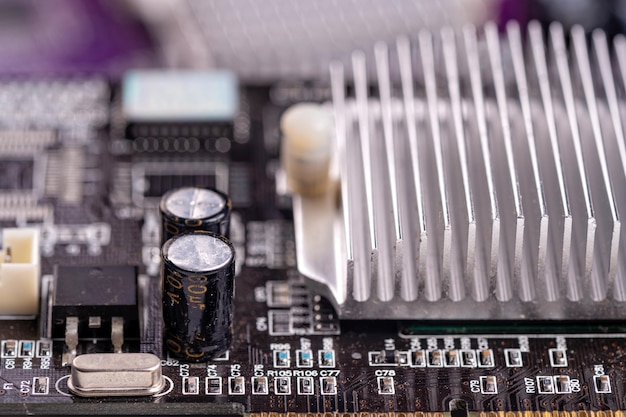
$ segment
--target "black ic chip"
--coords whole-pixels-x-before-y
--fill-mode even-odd
[[[63,338],[65,334],[66,321],[67,317],[77,317],[79,321],[78,335],[81,339],[90,338],[111,338],[111,322],[113,317],[121,317],[124,321],[124,337],[130,339],[139,338],[139,314],[137,280],[137,268],[133,266],[57,266],[55,270],[55,284],[51,314],[52,332],[52,338]]]
[[[146,181],[148,185],[147,189],[144,195],[146,197],[160,197],[168,191],[176,188],[189,187],[199,187],[203,188],[214,187],[216,186],[216,179],[214,174],[205,173],[207,174],[186,174],[164,173],[162,174],[154,174],[146,175]]]

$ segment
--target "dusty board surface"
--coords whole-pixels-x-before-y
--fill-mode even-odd
[[[84,266],[133,265],[138,267],[142,328],[139,340],[126,340],[125,352],[151,352],[161,357],[167,383],[163,391],[153,397],[85,399],[70,395],[66,384],[70,369],[62,364],[64,341],[56,340],[50,353],[42,351],[47,313],[45,306],[37,320],[1,320],[0,413],[84,414],[93,413],[134,414],[355,413],[483,412],[568,411],[616,411],[626,408],[624,386],[624,327],[619,323],[421,323],[383,321],[339,322],[329,302],[309,288],[296,270],[294,238],[289,201],[276,195],[274,179],[279,148],[278,117],[288,104],[306,99],[327,100],[329,92],[324,86],[294,84],[262,88],[242,88],[242,105],[228,143],[208,138],[199,152],[189,152],[184,132],[164,148],[127,139],[120,118],[119,85],[101,81],[96,98],[83,104],[85,123],[78,123],[65,113],[39,126],[36,122],[4,121],[5,146],[0,148],[0,165],[3,170],[0,227],[35,225],[42,226],[42,298],[46,300],[55,266]],[[236,248],[240,271],[236,278],[234,341],[225,357],[202,364],[188,364],[169,358],[163,349],[157,239],[154,235],[159,226],[156,205],[164,190],[181,185],[221,186],[233,199],[232,239]],[[106,352],[113,348],[107,340],[80,343],[79,353]],[[21,139],[10,139],[7,131],[29,136],[32,147]],[[11,140],[23,147],[19,156],[6,145]],[[56,88],[81,90],[70,81]],[[42,130],[50,133],[49,139],[38,136]],[[35,119],[43,114],[35,112],[28,117]],[[7,351],[13,341],[17,351]]]

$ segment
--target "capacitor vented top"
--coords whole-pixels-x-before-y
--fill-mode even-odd
[[[231,201],[227,195],[217,190],[209,188],[184,187],[172,190],[163,195],[160,204],[162,231],[161,243],[163,243],[172,237],[180,234],[197,230],[209,231],[228,238],[231,206]]]

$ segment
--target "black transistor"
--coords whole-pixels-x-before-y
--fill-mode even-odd
[[[72,325],[77,324],[78,339],[111,339],[114,326],[123,325],[123,337],[127,339],[139,339],[139,314],[137,280],[137,268],[133,266],[57,266],[55,270],[55,282],[51,312],[51,337],[56,338],[65,338],[68,324]]]

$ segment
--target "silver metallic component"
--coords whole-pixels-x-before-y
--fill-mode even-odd
[[[201,230],[210,231],[223,236],[229,236],[231,202],[227,195],[215,189],[192,187],[184,187],[166,192],[162,197],[159,205],[161,217],[161,239],[162,243],[174,236],[195,230]]]
[[[122,353],[122,349],[124,342],[124,317],[112,317],[111,328],[111,339],[114,349],[114,353]]]
[[[190,272],[211,272],[220,269],[232,261],[233,255],[232,249],[223,241],[212,236],[201,234],[189,234],[171,242],[168,248],[167,253],[168,260],[177,267]]]
[[[532,22],[525,37],[517,23],[510,23],[501,36],[493,23],[478,31],[470,25],[458,33],[446,28],[438,35],[423,31],[413,41],[402,37],[394,44],[377,43],[373,53],[356,51],[349,66],[335,62],[330,71],[335,119],[337,169],[333,178],[342,190],[315,198],[293,195],[298,268],[335,302],[340,317],[348,319],[504,319],[613,319],[626,317],[626,234],[621,231],[621,217],[626,211],[626,151],[624,140],[626,73],[626,37],[615,37],[613,54],[603,31],[595,31],[590,45],[578,26],[567,36],[558,23],[551,25],[546,37],[538,23]],[[354,90],[345,88],[354,81]]]
[[[73,360],[71,374],[67,384],[71,392],[76,395],[86,397],[125,396],[147,396],[156,394],[163,389],[165,381],[162,375],[161,360],[153,354],[143,353],[99,353],[80,355]]]
[[[76,356],[78,343],[79,343],[78,334],[78,328],[79,322],[78,317],[67,317],[66,321],[65,336],[66,351],[63,354],[63,365],[66,366],[70,365]]]
[[[164,201],[164,207],[174,215],[182,218],[191,219],[202,219],[214,216],[224,209],[226,202],[224,198],[219,194],[211,190],[191,187],[188,187],[177,190],[169,195],[167,200]]]

